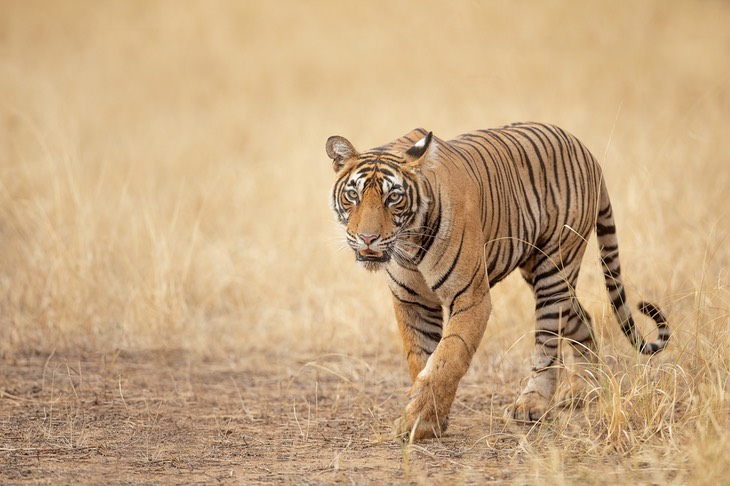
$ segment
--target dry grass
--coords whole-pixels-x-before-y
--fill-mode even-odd
[[[478,482],[489,480],[550,484],[581,482],[718,484],[730,469],[730,215],[727,208],[730,183],[730,8],[725,2],[452,2],[448,9],[436,2],[0,2],[0,7],[0,253],[0,408],[3,412],[0,477],[17,482],[88,481],[103,478],[108,456],[125,462],[128,482],[242,480],[308,482]],[[443,137],[521,119],[557,123],[580,137],[602,161],[615,209],[630,300],[655,299],[667,310],[674,334],[667,352],[649,361],[631,352],[609,313],[594,249],[587,255],[578,293],[603,332],[598,399],[585,410],[561,412],[556,419],[531,429],[503,422],[500,411],[516,395],[531,345],[532,298],[518,279],[509,279],[494,290],[495,311],[481,348],[458,394],[449,435],[443,440],[403,449],[391,442],[388,427],[405,402],[406,372],[384,282],[359,270],[342,246],[326,201],[333,175],[323,147],[327,136],[340,133],[362,148],[378,145],[421,125]]]

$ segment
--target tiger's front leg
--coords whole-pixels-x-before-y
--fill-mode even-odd
[[[394,310],[405,352],[411,381],[415,382],[418,375],[426,365],[427,361],[437,347],[441,339],[443,326],[443,311],[440,304],[422,300],[418,295],[408,295],[401,297],[394,292],[393,297]]]
[[[482,338],[491,309],[489,293],[485,286],[478,291],[464,292],[451,301],[451,314],[448,318],[441,338],[432,354],[425,360],[425,366],[421,367],[425,353],[418,354],[413,345],[406,345],[407,352],[411,351],[408,361],[413,384],[409,392],[410,401],[405,410],[403,417],[396,421],[396,433],[405,438],[410,437],[414,440],[440,436],[446,429],[448,422],[448,416],[459,382],[466,372]]]

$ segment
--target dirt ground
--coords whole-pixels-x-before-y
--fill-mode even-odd
[[[487,386],[477,383],[473,373],[464,380],[452,412],[449,431],[444,438],[406,448],[390,436],[390,424],[404,403],[405,371],[398,357],[365,360],[330,354],[313,359],[277,357],[264,367],[254,365],[268,358],[263,354],[239,360],[190,359],[182,352],[153,352],[134,354],[121,352],[115,355],[80,356],[26,356],[13,358],[3,371],[0,383],[0,484],[30,484],[251,483],[361,483],[482,482],[499,481],[513,477],[523,451],[520,445],[530,431],[526,426],[504,424],[491,410],[500,411],[511,397],[490,394]]]

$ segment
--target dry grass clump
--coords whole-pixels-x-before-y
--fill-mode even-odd
[[[379,451],[367,465],[393,479],[475,482],[487,478],[546,483],[581,482],[716,484],[726,478],[730,437],[730,273],[728,190],[730,183],[729,7],[723,2],[480,3],[317,2],[63,2],[0,2],[0,357],[9,363],[24,356],[161,349],[182,350],[202,367],[209,358],[300,385],[263,400],[260,415],[240,413],[251,434],[284,419],[289,425],[258,450],[261,455],[278,442],[278,457],[317,446],[333,453],[314,480],[366,479],[356,461]],[[333,174],[323,148],[328,135],[344,134],[360,149],[379,145],[421,125],[446,138],[468,130],[520,120],[551,121],[578,135],[602,162],[617,219],[623,269],[630,301],[655,300],[668,312],[673,336],[667,351],[647,361],[629,349],[610,313],[593,242],[586,258],[577,294],[594,317],[602,345],[594,402],[584,409],[562,411],[552,420],[528,429],[504,422],[500,412],[518,391],[532,344],[533,300],[519,279],[508,279],[494,290],[494,311],[485,339],[459,392],[449,435],[441,441],[402,450],[388,442],[390,422],[404,403],[405,372],[388,296],[383,280],[360,271],[343,245],[326,202]],[[81,405],[66,409],[65,439],[83,448],[92,429]],[[320,430],[354,434],[353,444],[320,441]],[[352,365],[329,372],[333,355]],[[325,402],[320,384],[341,401]],[[312,402],[328,413],[309,415]],[[641,319],[644,332],[651,338],[652,326]],[[358,383],[369,372],[382,378]]]

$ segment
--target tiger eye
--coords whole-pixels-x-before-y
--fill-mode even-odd
[[[345,195],[348,200],[354,203],[356,203],[358,199],[358,193],[355,189],[350,189],[346,191]]]
[[[400,193],[392,193],[388,196],[387,201],[388,204],[394,205],[398,203],[403,199],[403,195]]]

